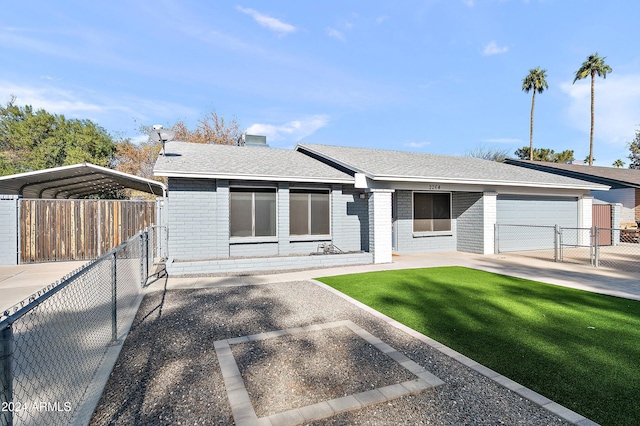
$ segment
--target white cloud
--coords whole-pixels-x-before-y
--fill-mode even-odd
[[[240,6],[237,6],[237,10],[252,17],[259,25],[272,31],[282,34],[286,34],[294,32],[297,30],[295,26],[284,22],[255,10],[250,8],[244,8]]]
[[[388,16],[384,15],[383,15],[376,18],[376,22],[379,24],[381,24],[388,20]]]
[[[326,32],[329,37],[335,38],[341,41],[345,42],[346,40],[344,36],[340,31],[330,27],[326,27]]]
[[[16,96],[16,105],[30,105],[36,110],[43,109],[50,113],[62,114],[70,118],[89,119],[112,131],[122,131],[123,123],[127,123],[128,128],[133,117],[141,123],[154,121],[173,120],[180,116],[197,116],[198,110],[173,103],[124,95],[113,97],[80,88],[69,89],[45,85],[23,85],[0,80],[0,103],[4,103],[9,100],[11,96]]]
[[[403,144],[403,146],[411,148],[422,148],[431,144],[432,143],[425,141],[419,142],[411,141],[413,142],[408,142]]]
[[[628,142],[632,140],[636,130],[640,125],[640,74],[632,75],[618,75],[612,74],[606,79],[596,77],[595,88],[595,102],[594,138],[603,140],[607,143],[622,147]],[[566,113],[572,126],[588,135],[590,130],[590,77],[582,81],[578,81],[573,85],[570,80],[561,85],[561,90],[570,96],[570,103],[566,109]]]
[[[267,136],[267,141],[273,140],[274,141],[297,142],[312,134],[319,129],[326,126],[330,118],[326,115],[312,115],[278,125],[257,123],[252,125],[247,129],[247,133]]]
[[[466,6],[471,8],[472,7],[475,5],[475,0],[462,0],[462,3],[466,5]]]
[[[496,42],[492,41],[486,45],[483,50],[483,55],[487,56],[505,53],[509,50],[507,46],[498,46]]]

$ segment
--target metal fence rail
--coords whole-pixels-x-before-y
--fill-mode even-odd
[[[155,255],[154,230],[146,229],[89,264],[0,315],[0,404],[0,424],[59,425],[73,422],[109,346],[118,343],[133,318],[144,283],[153,272],[153,264]]]
[[[559,262],[587,264],[597,267],[606,267],[626,271],[636,272],[640,271],[640,231],[633,231],[616,228],[576,228],[527,225],[520,225],[498,224],[495,228],[495,253],[511,253],[515,255],[553,260]]]

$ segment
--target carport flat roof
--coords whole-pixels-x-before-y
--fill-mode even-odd
[[[72,198],[79,198],[91,195],[123,189],[132,189],[164,197],[167,189],[163,183],[95,165],[88,163],[78,164],[28,172],[0,177],[0,194],[19,195],[25,198],[63,199]]]

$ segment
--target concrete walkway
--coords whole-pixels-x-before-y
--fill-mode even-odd
[[[603,268],[595,268],[588,265],[565,263],[556,263],[552,261],[505,254],[484,256],[458,252],[450,253],[428,253],[394,256],[393,263],[385,264],[339,267],[262,275],[251,275],[216,277],[170,277],[165,285],[167,289],[207,288],[212,287],[261,284],[303,280],[327,276],[332,276],[373,271],[444,266],[461,266],[553,284],[625,298],[640,300],[640,269],[637,273]],[[156,289],[152,284],[151,289]]]
[[[0,266],[0,311],[4,311],[27,298],[33,294],[86,264],[86,261],[71,261],[67,262],[57,262],[34,264],[29,264],[6,266]]]

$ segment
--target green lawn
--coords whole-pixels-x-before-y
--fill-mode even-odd
[[[618,298],[460,267],[442,267],[366,273],[320,278],[319,280],[418,331],[569,408],[603,425],[637,425],[640,417],[638,406],[640,399],[640,302]]]

